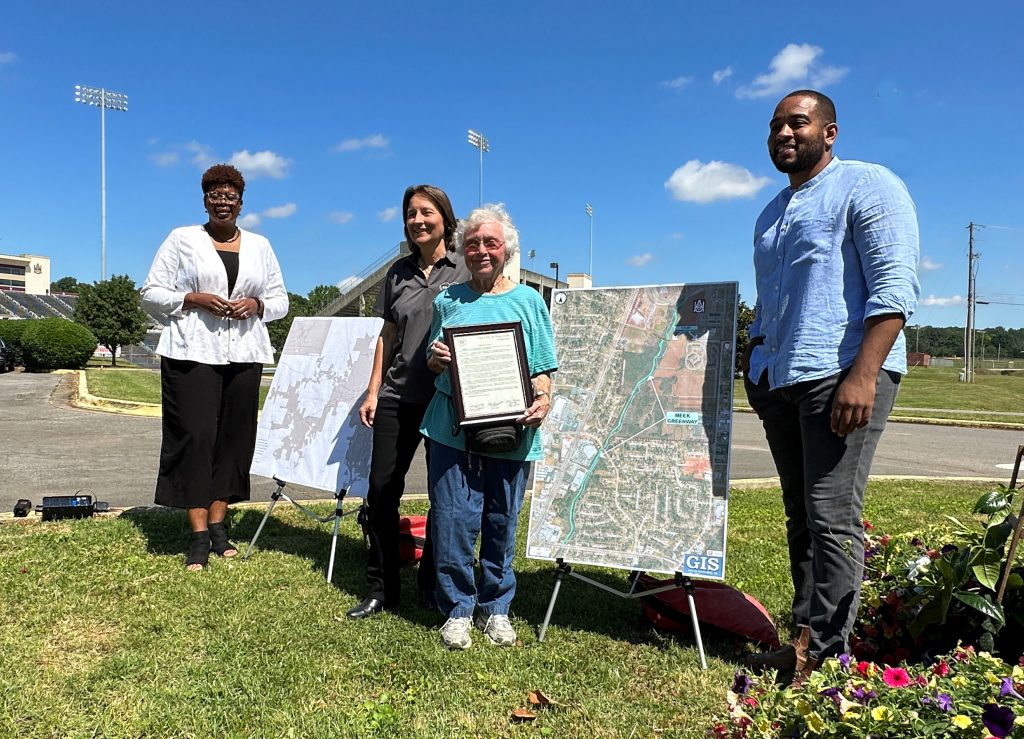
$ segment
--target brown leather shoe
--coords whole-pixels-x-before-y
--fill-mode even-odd
[[[803,665],[795,674],[790,684],[791,689],[801,689],[809,679],[812,673],[820,667],[821,661],[813,657],[807,657]]]
[[[744,661],[747,666],[759,669],[772,669],[782,672],[799,672],[804,668],[807,661],[807,651],[809,643],[809,627],[800,627],[796,637],[789,643],[777,649],[765,652],[748,655]]]

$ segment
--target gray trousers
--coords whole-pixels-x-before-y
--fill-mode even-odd
[[[757,384],[745,377],[745,387],[751,407],[761,419],[782,486],[791,574],[795,591],[792,609],[794,624],[811,628],[808,654],[821,660],[847,652],[847,642],[858,608],[864,553],[862,512],[865,488],[877,444],[895,400],[901,375],[884,370],[879,372],[874,406],[869,424],[842,439],[830,429],[831,404],[839,384],[846,376],[846,370],[830,377],[770,390],[766,372]]]

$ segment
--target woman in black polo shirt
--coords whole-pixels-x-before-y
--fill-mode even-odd
[[[394,264],[387,273],[376,304],[376,311],[385,321],[377,343],[367,397],[359,412],[362,422],[373,429],[373,447],[365,529],[369,543],[367,574],[370,588],[365,599],[346,613],[349,618],[362,619],[386,609],[397,610],[400,601],[399,504],[405,485],[405,477],[422,437],[419,430],[426,408],[433,395],[435,376],[426,366],[427,337],[432,317],[433,297],[452,284],[466,281],[470,276],[462,259],[452,259],[452,239],[457,223],[450,201],[444,190],[427,184],[407,188],[403,198],[404,231],[411,253]],[[427,546],[420,564],[419,588],[431,596],[434,589],[434,565]]]

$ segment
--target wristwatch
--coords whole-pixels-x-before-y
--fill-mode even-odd
[[[535,391],[534,396],[535,394],[535,398],[540,397],[546,397],[550,398],[550,396],[548,392],[544,391]]]

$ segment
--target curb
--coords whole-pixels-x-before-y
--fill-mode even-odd
[[[112,399],[95,396],[89,393],[86,377],[86,370],[56,370],[57,374],[78,374],[77,388],[70,400],[71,405],[81,409],[119,414],[157,418],[161,417],[161,406],[157,404]]]

